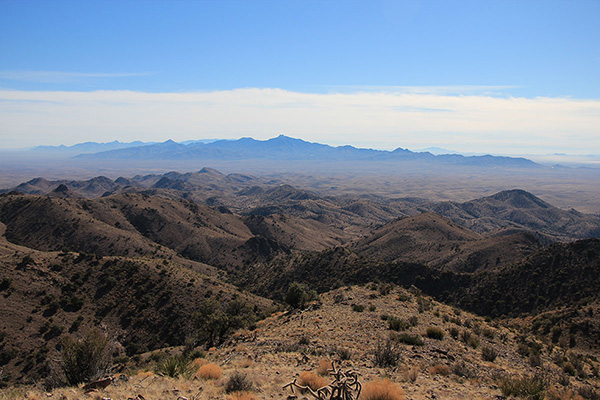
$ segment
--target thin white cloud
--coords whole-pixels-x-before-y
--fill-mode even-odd
[[[410,93],[368,92],[315,94],[273,89],[248,88],[224,91],[185,93],[153,93],[126,91],[63,92],[55,91],[0,91],[0,134],[4,147],[21,147],[39,144],[71,144],[84,141],[137,140],[154,141],[211,138],[238,138],[244,136],[266,139],[281,134],[329,144],[351,144],[355,146],[390,149],[398,147],[417,148],[439,146],[461,151],[504,153],[543,153],[600,154],[600,101],[565,98],[511,98],[480,95],[453,95]]]
[[[521,88],[520,86],[510,85],[456,85],[434,86],[379,86],[357,85],[340,85],[328,87],[337,92],[373,92],[396,93],[428,94],[447,95],[459,95],[463,94],[470,95],[476,94],[495,95],[504,95],[508,90]]]
[[[152,72],[132,73],[83,73],[75,72],[53,71],[0,71],[0,79],[6,80],[45,83],[63,83],[73,81],[77,81],[90,78],[117,78],[152,75]]]

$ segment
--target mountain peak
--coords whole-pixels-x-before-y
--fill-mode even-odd
[[[531,193],[521,189],[513,189],[499,192],[489,197],[492,199],[504,202],[520,208],[527,208],[536,207],[547,208],[552,206],[542,200]]]

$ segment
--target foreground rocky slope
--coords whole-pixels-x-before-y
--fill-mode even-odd
[[[200,400],[221,398],[270,399],[286,399],[292,392],[282,387],[294,379],[319,385],[331,382],[325,370],[332,361],[344,369],[354,369],[360,372],[359,381],[366,385],[387,378],[397,385],[393,392],[399,399],[496,399],[502,397],[568,399],[577,394],[586,399],[598,398],[598,362],[595,357],[566,347],[523,335],[517,326],[507,327],[500,323],[489,323],[479,317],[436,302],[418,292],[384,285],[367,285],[363,287],[342,288],[322,295],[321,301],[310,306],[307,310],[278,313],[260,322],[254,331],[239,331],[224,346],[211,350],[195,363],[187,377],[174,379],[144,371],[156,369],[154,361],[166,356],[147,354],[127,379],[119,379],[104,389],[93,392],[92,396],[116,399],[127,398],[164,399],[193,398]],[[231,376],[242,373],[251,388],[243,394],[226,393]],[[75,389],[55,389],[47,396],[67,399],[82,398],[83,390]],[[43,393],[31,388],[24,388],[7,394],[9,398],[36,398]],[[205,363],[213,363],[212,370],[216,372],[210,378],[197,368]],[[388,364],[382,365],[378,357],[388,351]],[[525,395],[516,388],[516,382],[521,382],[529,393]],[[360,399],[375,400],[366,391]],[[571,362],[577,363],[577,368],[564,367]],[[170,354],[176,354],[179,349],[169,349]]]

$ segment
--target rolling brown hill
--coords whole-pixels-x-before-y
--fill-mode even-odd
[[[180,256],[226,269],[238,268],[252,261],[264,261],[278,252],[296,248],[303,250],[319,250],[345,242],[352,236],[339,229],[315,220],[281,215],[240,217],[225,208],[200,205],[188,200],[172,199],[140,193],[127,193],[92,199],[70,198],[66,197],[25,195],[13,192],[0,196],[0,219],[6,226],[6,238],[11,242],[44,251],[68,250],[102,255],[171,257]]]
[[[387,224],[376,230],[370,235],[353,244],[353,250],[367,257],[388,262],[402,261],[420,263],[447,270],[462,272],[469,272],[508,264],[521,259],[542,247],[539,241],[533,233],[525,231],[514,232],[495,232],[493,236],[485,236],[458,225],[443,217],[434,213],[423,213],[418,215],[404,218]]]
[[[600,216],[584,214],[574,210],[564,211],[545,202],[528,192],[521,190],[508,190],[486,197],[463,203],[443,202],[429,208],[433,211],[448,218],[454,222],[479,232],[484,232],[504,228],[510,228],[514,227],[536,231],[552,238],[557,241],[579,239],[591,237],[600,237]]]

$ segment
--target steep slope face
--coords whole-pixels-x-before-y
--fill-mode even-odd
[[[178,261],[143,258],[103,257],[73,253],[40,252],[11,244],[0,237],[0,330],[3,339],[0,344],[0,362],[4,381],[24,383],[48,378],[51,359],[56,358],[55,349],[66,334],[79,335],[91,326],[102,326],[119,345],[120,351],[130,355],[165,346],[183,345],[186,340],[195,338],[204,328],[194,322],[194,315],[205,306],[207,300],[214,300],[224,308],[235,298],[242,304],[249,319],[271,306],[271,302],[253,295],[240,293],[236,288],[198,271],[203,268],[189,266]]]
[[[336,229],[317,221],[309,219],[303,219],[292,216],[279,214],[268,215],[270,216],[252,215],[243,217],[244,222],[254,235],[264,237],[279,243],[289,248],[293,248],[299,250],[310,250],[319,251],[329,247],[339,246],[349,239],[351,236],[340,229]]]
[[[536,313],[560,307],[577,305],[579,301],[600,301],[600,239],[587,239],[569,243],[560,243],[554,244],[516,263],[494,271],[486,272],[473,276],[472,283],[468,289],[457,290],[452,296],[455,302],[463,307],[493,316],[506,314],[515,315],[522,313]]]
[[[600,237],[600,217],[580,213],[574,210],[567,211],[554,207],[531,194],[522,190],[511,190],[500,192],[491,196],[463,203],[454,203],[450,202],[440,203],[432,207],[433,211],[446,217],[457,223],[479,232],[483,232],[508,227],[515,227],[528,229],[540,232],[557,240],[570,240],[589,237]]]
[[[491,237],[485,237],[475,232],[460,226],[434,213],[423,213],[418,215],[398,220],[385,225],[365,238],[355,243],[352,247],[356,252],[368,257],[387,262],[400,261],[422,263],[438,268],[462,272],[467,272],[504,265],[521,259],[526,255],[530,254],[542,246],[533,234],[526,232],[507,233],[503,235],[500,231]]]

